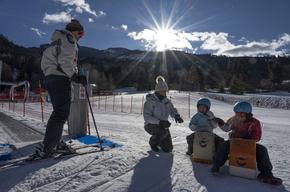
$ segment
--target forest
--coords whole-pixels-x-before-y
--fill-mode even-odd
[[[255,57],[229,57],[221,55],[220,56],[209,54],[198,55],[181,51],[176,51],[172,50],[163,52],[132,50],[124,48],[110,48],[106,50],[100,50],[88,47],[80,46],[79,51],[79,67],[88,71],[89,77],[89,83],[95,85],[93,90],[95,94],[111,94],[116,88],[133,87],[140,91],[147,91],[154,90],[156,77],[160,75],[164,76],[169,87],[169,89],[185,91],[206,91],[214,89],[222,93],[228,91],[233,94],[242,94],[245,92],[257,92],[258,90],[277,91],[286,91],[290,92],[290,87],[289,83],[290,77],[290,56],[275,56],[271,55]],[[2,68],[1,81],[16,82],[27,80],[30,84],[31,91],[39,87],[39,79],[43,87],[43,80],[44,76],[40,66],[42,54],[48,44],[43,44],[38,47],[24,47],[17,45],[1,34],[0,35],[0,60],[2,60]],[[9,88],[5,85],[1,85],[1,92],[9,92]]]

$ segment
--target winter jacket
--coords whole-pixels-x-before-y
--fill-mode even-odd
[[[225,131],[231,131],[229,134],[229,138],[240,138],[244,135],[247,134],[251,134],[254,140],[257,142],[261,139],[262,132],[261,129],[260,121],[256,119],[251,115],[245,122],[241,123],[234,123],[234,120],[235,116],[231,117],[221,128],[222,129]]]
[[[159,124],[160,120],[168,120],[169,115],[173,118],[177,115],[179,115],[177,109],[175,108],[174,107],[170,100],[167,97],[163,100],[159,100],[155,94],[147,94],[146,97],[146,101],[144,104],[143,112],[143,116],[145,121],[144,125],[151,124]]]
[[[70,78],[73,74],[78,73],[77,63],[78,57],[78,45],[77,40],[71,32],[66,30],[55,30],[51,38],[52,42],[46,49],[43,53],[43,55],[41,63],[41,67],[45,76],[49,75],[53,75],[66,76]]]
[[[219,127],[217,126],[219,125],[211,120],[215,117],[214,115],[211,111],[207,111],[206,115],[200,112],[196,113],[191,119],[191,120],[189,124],[189,128],[193,131],[209,132],[213,132],[213,129]]]

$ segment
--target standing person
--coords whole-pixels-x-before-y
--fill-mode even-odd
[[[145,123],[144,122],[146,132],[152,135],[149,141],[149,144],[152,150],[158,152],[159,150],[158,146],[165,152],[172,152],[173,146],[171,136],[169,129],[171,124],[168,120],[169,115],[175,119],[176,123],[183,123],[183,119],[180,116],[177,110],[173,105],[169,99],[167,98],[166,93],[168,91],[168,87],[165,80],[162,76],[158,76],[156,80],[157,84],[156,85],[154,94],[146,94],[146,102],[144,103],[143,114],[144,119]]]
[[[254,140],[257,142],[260,141],[262,132],[261,133],[261,128],[260,121],[253,117],[252,111],[252,107],[250,103],[242,101],[235,104],[233,110],[236,114],[230,118],[221,128],[225,131],[231,131],[229,134],[229,138],[238,138]],[[279,185],[282,184],[282,180],[273,176],[272,169],[272,164],[271,164],[267,149],[263,145],[256,143],[256,156],[257,166],[260,173],[257,178],[258,180],[263,182],[268,183],[275,185]],[[230,139],[220,144],[218,150],[215,154],[213,158],[213,165],[211,171],[214,174],[218,174],[220,167],[224,165],[228,157],[230,148]]]
[[[218,122],[217,124],[216,119],[219,119],[222,123],[221,119],[214,116],[213,112],[210,111],[211,103],[209,99],[205,98],[202,98],[198,100],[197,105],[197,112],[191,119],[190,124],[189,122],[189,127],[192,131],[209,132],[213,132],[213,129],[218,127]],[[195,135],[195,133],[192,133],[192,134],[186,137],[186,138],[188,145],[188,151],[185,153],[188,155],[192,155],[193,151],[193,146]],[[224,141],[224,139],[215,134],[214,135],[214,140],[216,149],[218,147],[220,143]]]
[[[85,87],[87,84],[87,77],[78,75],[78,69],[77,65],[78,59],[78,41],[84,36],[84,27],[76,20],[72,19],[70,23],[67,24],[65,30],[55,30],[51,38],[52,42],[43,53],[41,64],[41,67],[45,76],[44,79],[44,85],[50,96],[53,109],[53,111],[47,123],[46,131],[42,149],[38,149],[35,154],[36,158],[44,158],[49,157],[60,140],[62,135],[63,127],[69,116],[71,103],[71,80],[77,83],[82,83]]]

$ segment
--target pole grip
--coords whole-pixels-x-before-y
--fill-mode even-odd
[[[84,71],[83,68],[79,68],[81,76],[82,75],[84,75]]]

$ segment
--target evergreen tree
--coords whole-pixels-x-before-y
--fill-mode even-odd
[[[194,63],[193,63],[188,74],[188,90],[194,91],[198,90],[203,90],[204,88],[204,81],[203,72],[201,68]]]
[[[269,76],[269,81],[275,85],[281,85],[283,79],[282,78],[282,69],[279,63],[277,62],[276,62],[272,64],[268,64]]]
[[[115,90],[114,79],[111,73],[109,75],[108,82],[107,83],[110,94],[112,94],[114,91]]]
[[[245,82],[247,82],[249,78],[249,72],[246,62],[241,58],[239,62],[239,70],[238,68],[239,72],[239,79]]]
[[[244,90],[236,75],[234,75],[231,81],[229,87],[229,91],[230,89],[231,94],[235,94],[242,95]]]
[[[225,93],[225,90],[223,84],[221,84],[219,88],[219,93]]]

